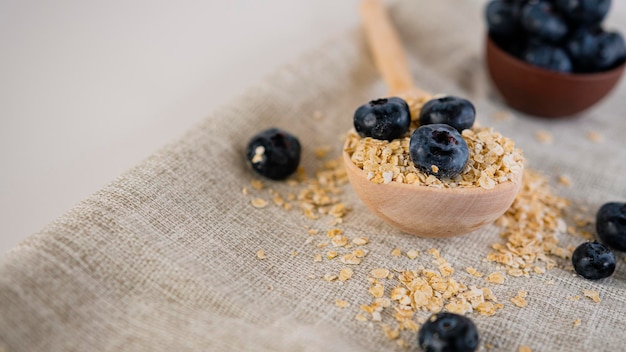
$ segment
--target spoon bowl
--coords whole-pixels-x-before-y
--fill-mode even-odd
[[[355,192],[368,209],[394,227],[404,232],[423,237],[440,238],[451,237],[471,232],[493,222],[505,212],[511,205],[521,186],[522,170],[514,174],[513,181],[508,181],[497,185],[491,189],[485,189],[477,187],[451,188],[439,188],[423,185],[407,184],[393,181],[387,184],[378,184],[368,180],[365,172],[353,163],[344,147],[343,158],[349,180]]]
[[[521,168],[512,175],[511,180],[498,184],[492,190],[476,187],[437,188],[425,185],[407,184],[393,181],[385,184],[380,184],[370,181],[367,177],[367,173],[354,164],[349,153],[348,140],[343,149],[343,159],[349,180],[356,194],[371,211],[386,222],[404,232],[423,237],[450,237],[469,233],[495,221],[511,206],[521,186],[522,172]],[[404,95],[409,91],[413,97],[427,96],[425,92],[415,87],[399,39],[380,0],[363,0],[361,9],[366,35],[377,67],[390,89],[390,95]]]

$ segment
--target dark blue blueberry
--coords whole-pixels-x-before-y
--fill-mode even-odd
[[[414,131],[410,139],[410,155],[413,162],[418,169],[425,173],[434,175],[440,178],[451,178],[461,173],[467,164],[469,157],[469,150],[466,142],[458,131],[449,125],[441,124],[422,125]]]
[[[411,119],[410,111],[407,103],[403,99],[396,97],[392,97],[374,100],[359,107],[354,114],[354,126],[358,134],[363,137],[371,137],[375,139],[392,141],[391,140],[402,137],[408,130],[410,125]]]
[[[619,251],[626,252],[626,203],[615,202],[611,202],[603,205],[598,211],[596,217],[596,231],[599,239],[608,246]]]
[[[575,72],[591,72],[595,70],[595,66],[594,61],[599,49],[599,42],[598,38],[602,31],[599,27],[581,27],[575,31],[567,41],[565,47],[573,64]]]
[[[473,104],[469,101],[465,99],[453,96],[446,96],[429,100],[421,109],[419,119],[419,125],[436,124],[446,124],[452,126],[460,132],[465,129],[471,128],[475,120],[475,109]]]
[[[626,44],[623,37],[618,32],[605,32],[598,37],[598,49],[596,57],[595,55],[594,65],[597,71],[602,71],[610,69],[622,63],[626,58]]]
[[[528,34],[536,37],[548,42],[556,43],[563,39],[566,35],[568,31],[568,26],[565,20],[556,13],[552,3],[545,1],[538,1],[536,2],[529,2],[522,8],[521,21],[522,25]]]
[[[590,24],[599,24],[604,19],[610,8],[611,4],[611,0],[556,0],[556,6],[560,11],[568,20],[577,25]]]
[[[418,345],[426,352],[472,352],[477,350],[479,342],[479,336],[475,324],[467,317],[457,314],[446,312],[441,312],[431,316],[422,326],[418,333]]]
[[[294,172],[298,167],[300,161],[301,147],[297,138],[286,131],[275,128],[270,128],[259,133],[252,137],[248,144],[246,152],[247,159],[251,164],[254,170],[263,176],[275,180],[281,180],[286,178]]]
[[[501,0],[493,0],[488,3],[485,13],[490,36],[503,38],[510,37],[515,35],[522,29],[516,17],[515,8],[513,3],[509,3]]]
[[[567,73],[572,72],[573,66],[571,61],[565,50],[555,46],[545,45],[530,45],[526,50],[523,56],[524,61],[530,64],[550,70],[560,72]]]
[[[612,275],[616,266],[616,261],[615,256],[609,248],[602,244],[596,241],[583,243],[576,248],[572,255],[572,263],[576,272],[583,277],[590,280],[596,280],[608,277]]]

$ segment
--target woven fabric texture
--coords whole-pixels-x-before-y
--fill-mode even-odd
[[[272,203],[267,187],[285,195],[295,189],[286,182],[264,181],[266,190],[251,189],[250,182],[256,178],[244,159],[245,142],[256,132],[275,125],[298,135],[303,147],[302,166],[311,177],[321,163],[314,153],[319,146],[332,146],[330,158],[340,156],[343,134],[351,127],[353,110],[364,102],[384,95],[386,89],[372,62],[360,28],[355,28],[283,67],[235,101],[218,109],[176,142],[165,147],[0,258],[0,351],[405,351],[383,333],[380,323],[355,320],[362,304],[372,303],[367,275],[374,268],[403,268],[432,267],[432,258],[426,251],[434,247],[451,263],[460,282],[490,287],[504,307],[491,317],[470,313],[480,332],[481,350],[512,351],[525,344],[534,351],[623,350],[626,319],[626,265],[623,254],[617,254],[617,270],[611,278],[591,282],[574,275],[568,260],[556,258],[558,266],[541,275],[508,279],[503,285],[491,285],[464,272],[469,266],[485,273],[496,271],[495,264],[485,261],[491,244],[501,242],[498,226],[492,225],[468,235],[449,239],[426,239],[404,234],[382,222],[365,208],[348,184],[341,187],[341,199],[351,210],[340,225],[330,225],[331,216],[311,221],[296,209],[287,212]],[[488,81],[483,58],[484,28],[481,2],[441,0],[424,2],[400,1],[391,6],[391,14],[408,51],[411,69],[421,89],[465,96],[476,104],[479,121],[512,138],[524,152],[529,168],[545,173],[558,194],[593,211],[606,201],[626,200],[626,85],[623,81],[609,97],[575,119],[538,119],[514,112],[509,120],[494,119],[494,113],[507,109]],[[326,238],[327,229],[341,228],[348,237],[367,236],[369,254],[356,266],[351,280],[327,282],[321,277],[347,266],[336,259],[326,260],[327,249],[315,246]],[[626,33],[626,12],[612,12],[608,25]],[[389,255],[394,248],[420,250],[420,257],[413,259]],[[521,309],[508,301],[520,290],[528,291],[527,306]],[[584,239],[561,233],[559,240],[563,247],[578,245]],[[599,292],[599,304],[587,298],[569,299],[587,289]],[[400,334],[412,350],[417,350],[416,333],[407,330]],[[540,144],[534,135],[542,129],[555,137],[552,144]],[[558,186],[555,176],[570,175],[572,187]],[[603,135],[603,143],[594,143],[585,137],[591,130]],[[393,308],[382,312],[382,321],[393,327]],[[250,204],[255,196],[271,202],[260,210]],[[340,309],[334,300],[343,299],[351,305]],[[427,317],[430,312],[418,311],[415,320]],[[318,235],[307,234],[309,227],[321,230]],[[387,294],[394,285],[394,279],[386,281]],[[260,249],[265,251],[266,259],[256,258]],[[321,263],[312,260],[317,253],[323,256]],[[241,193],[248,186],[251,196]]]

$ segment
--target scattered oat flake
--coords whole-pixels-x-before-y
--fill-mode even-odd
[[[502,273],[498,272],[494,272],[490,274],[484,279],[487,281],[487,282],[495,284],[502,284],[504,283],[506,278],[505,277]]]
[[[566,175],[559,175],[557,179],[557,181],[560,185],[568,187],[572,185],[572,182],[570,177]]]
[[[310,229],[307,231],[309,235],[317,235],[319,232],[319,230],[317,229]]]
[[[336,275],[332,274],[326,274],[323,276],[323,280],[330,282],[338,279],[338,277]]]
[[[248,195],[249,193],[249,189],[247,187],[243,187],[242,190],[242,194],[244,195]]]
[[[580,296],[579,295],[575,295],[575,296],[568,297],[568,300],[574,301],[578,301],[580,298]]]
[[[268,204],[269,203],[265,200],[261,198],[253,198],[251,201],[252,206],[253,206],[256,208],[263,208],[267,206]]]
[[[574,327],[575,325],[575,327],[580,325],[581,323],[581,319],[578,318],[574,320],[573,325]]]
[[[358,256],[353,253],[349,253],[344,255],[343,254],[340,258],[340,261],[345,264],[352,265],[356,265],[360,264],[362,260]]]
[[[355,316],[355,320],[363,322],[367,321],[367,317],[361,313],[359,313]]]
[[[342,235],[337,235],[332,238],[331,242],[334,247],[342,247],[348,244],[348,239],[346,236]]]
[[[262,181],[257,179],[253,179],[251,182],[251,186],[255,189],[258,190],[262,190],[264,187],[264,185]]]
[[[369,243],[369,239],[364,237],[357,237],[352,240],[352,243],[355,245],[365,245]]]
[[[391,255],[395,257],[397,257],[401,256],[402,252],[401,254],[401,249],[399,248],[395,248],[391,251]]]
[[[406,252],[406,256],[410,259],[414,259],[418,257],[419,256],[419,252],[416,250],[410,250]]]
[[[531,348],[527,346],[523,345],[518,348],[518,352],[532,352]]]
[[[344,300],[338,299],[335,300],[335,304],[337,307],[344,308],[349,307],[350,305],[350,303]]]
[[[483,275],[484,274],[478,271],[474,268],[473,267],[469,267],[465,270],[471,275],[477,277],[482,277]]]
[[[334,228],[327,231],[327,237],[330,238],[334,238],[334,237],[342,234],[344,232],[340,229]]]
[[[381,284],[373,284],[368,291],[370,294],[376,298],[380,298],[383,296],[384,292],[384,286]]]
[[[526,297],[528,292],[520,290],[517,295],[510,300],[512,303],[521,308],[526,307],[527,305]]]
[[[266,259],[266,254],[264,250],[262,249],[261,249],[256,252],[256,254],[257,258],[263,260],[261,259]]]
[[[537,131],[535,135],[536,140],[540,142],[541,143],[547,144],[551,144],[553,141],[553,136],[548,132],[544,130],[539,130],[541,131]]]
[[[390,340],[394,340],[398,338],[400,334],[400,332],[398,328],[393,329],[386,324],[381,324],[381,327],[386,335]]]
[[[593,290],[582,290],[582,292],[584,296],[589,298],[594,301],[594,302],[599,303],[601,300],[597,291]]]
[[[315,154],[318,159],[322,159],[325,158],[332,149],[330,146],[323,146],[315,149]]]
[[[439,168],[435,165],[431,165],[431,171],[435,174],[437,174],[439,170]]]
[[[292,257],[296,257],[298,254],[298,253],[295,249],[292,253]]]
[[[313,261],[316,262],[320,262],[322,261],[322,257],[321,254],[318,253],[314,255],[314,257]]]
[[[326,248],[324,247],[328,246],[329,242],[327,241],[323,241],[319,243],[316,246],[316,247],[321,249],[322,248]]]
[[[604,138],[603,137],[601,134],[595,131],[589,131],[587,134],[587,138],[588,140],[593,142],[598,143],[602,142]]]
[[[375,278],[380,279],[386,278],[389,276],[390,272],[388,269],[380,268],[376,268],[370,271],[370,275]]]
[[[343,282],[348,280],[352,277],[353,273],[353,270],[350,268],[342,268],[339,273],[339,280]]]
[[[428,251],[428,253],[434,257],[436,259],[440,258],[440,254],[439,250],[434,248],[430,248]]]
[[[338,256],[338,252],[334,251],[328,251],[326,256],[329,260],[333,259]]]

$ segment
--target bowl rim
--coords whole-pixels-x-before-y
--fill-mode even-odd
[[[626,59],[620,64],[609,70],[605,71],[587,73],[561,72],[546,69],[525,62],[502,49],[493,39],[491,35],[487,32],[486,37],[486,41],[487,53],[491,50],[495,52],[511,64],[521,69],[531,72],[544,75],[547,77],[553,77],[559,79],[566,79],[578,81],[596,81],[605,80],[616,75],[620,75],[626,66]]]

